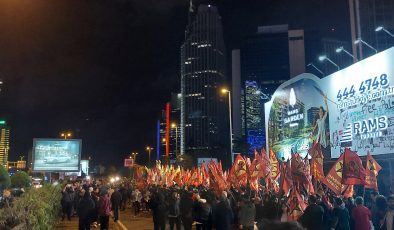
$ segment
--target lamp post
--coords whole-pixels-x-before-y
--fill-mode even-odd
[[[332,64],[333,65],[337,67],[337,68],[339,72],[340,68],[338,65],[325,55],[322,55],[318,57],[319,61],[323,61],[326,60]]]
[[[178,154],[178,130],[177,132],[178,128],[176,123],[172,123],[171,125],[172,126],[170,127],[175,129],[175,155],[177,158]]]
[[[149,146],[147,146],[146,149],[148,152],[148,166],[150,166],[150,160],[151,162],[150,158],[151,159],[150,155],[151,157],[151,151],[155,148],[153,148]]]
[[[224,94],[228,93],[228,97],[229,113],[229,120],[230,136],[230,145],[231,161],[231,165],[234,161],[233,149],[232,136],[232,117],[231,100],[231,91],[227,89],[224,88],[220,91]]]
[[[354,44],[357,44],[361,43],[365,45],[371,49],[374,50],[375,53],[379,52],[376,50],[378,49],[376,49],[366,42],[364,41],[360,38],[356,39],[354,42]]]
[[[376,32],[383,31],[390,36],[394,38],[394,34],[393,34],[389,31],[384,28],[383,26],[380,26],[376,28],[375,31]]]
[[[67,139],[71,137],[72,135],[72,133],[70,132],[63,132],[59,135],[65,139]]]
[[[317,68],[312,62],[308,64],[307,67],[311,66],[312,67],[324,76],[324,72],[322,71],[318,68]]]
[[[130,156],[130,159],[133,159],[133,163],[131,167],[130,168],[133,173],[133,179],[135,179],[135,174],[134,170],[131,169],[134,169],[136,161],[136,158],[138,154],[137,152],[132,152]]]
[[[336,50],[336,53],[340,53],[343,52],[349,56],[356,62],[357,60],[352,54],[345,49],[344,48],[342,45],[340,48],[339,46]]]

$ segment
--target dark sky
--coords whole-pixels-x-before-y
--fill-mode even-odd
[[[32,138],[55,138],[64,130],[73,130],[75,137],[83,139],[83,157],[91,156],[97,162],[121,164],[124,156],[133,151],[144,153],[143,146],[155,144],[155,122],[166,101],[170,99],[170,92],[178,92],[180,83],[179,70],[179,48],[182,42],[187,21],[188,0],[0,0],[0,76],[5,81],[0,97],[0,115],[8,120],[11,127],[11,149],[10,158],[15,159],[21,154],[26,155],[32,145]],[[224,0],[211,3],[218,5],[223,19],[225,40],[228,50],[238,47],[241,40],[255,31],[258,25],[289,24],[291,28],[303,29],[325,36],[350,40],[347,1],[337,0]]]

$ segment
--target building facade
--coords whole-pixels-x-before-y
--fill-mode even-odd
[[[241,125],[234,124],[234,133],[236,139],[240,139],[247,143],[247,149],[235,147],[236,151],[253,153],[256,148],[258,150],[265,146],[265,117],[264,104],[270,100],[272,95],[279,85],[292,77],[305,72],[305,60],[304,37],[303,30],[289,30],[288,25],[275,25],[273,26],[264,26],[258,27],[256,34],[244,40],[240,46],[240,50],[234,50],[232,54],[233,62],[233,73],[232,78],[234,95],[233,104],[233,108],[239,108],[241,112],[233,111],[234,123],[240,121]],[[235,97],[239,94],[240,100]]]
[[[181,134],[181,145],[180,150],[181,154],[191,154],[194,158],[205,157],[222,157],[228,149],[229,138],[226,138],[226,124],[228,124],[225,107],[225,101],[227,98],[220,95],[220,89],[224,83],[225,79],[225,47],[224,43],[221,18],[216,7],[211,5],[199,5],[197,9],[191,5],[189,21],[185,33],[185,40],[181,47],[181,126],[180,130]]]
[[[3,120],[2,123],[0,125],[0,165],[6,167],[8,159],[8,155],[10,146],[10,130],[9,128]]]

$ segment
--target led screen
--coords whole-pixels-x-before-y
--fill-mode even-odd
[[[62,171],[71,172],[75,171],[79,172],[80,168],[81,146],[81,140],[71,139],[33,139],[33,171],[45,171],[58,172]]]

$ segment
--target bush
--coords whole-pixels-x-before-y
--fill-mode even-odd
[[[0,229],[11,229],[18,225],[18,229],[47,230],[55,228],[61,207],[60,203],[61,199],[61,186],[53,186],[48,184],[39,189],[29,189],[19,198],[14,198],[11,208],[0,209]]]
[[[22,171],[17,171],[11,178],[11,183],[12,187],[19,188],[23,188],[30,187],[31,182],[30,178],[26,172]]]
[[[0,165],[0,191],[2,194],[2,191],[6,188],[10,186],[11,182],[10,183],[10,178],[6,170],[3,166]]]

